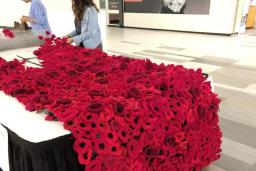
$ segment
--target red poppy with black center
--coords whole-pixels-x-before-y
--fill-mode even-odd
[[[91,102],[88,106],[87,108],[88,112],[97,113],[103,112],[104,111],[104,107],[102,103],[103,102]]]

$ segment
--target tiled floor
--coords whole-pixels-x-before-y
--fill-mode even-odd
[[[158,31],[138,29],[126,29],[114,27],[107,28],[107,33],[104,39],[104,51],[110,54],[127,56],[134,58],[148,58],[157,63],[174,64],[180,64],[190,68],[202,68],[204,72],[212,76],[215,84],[214,88],[222,100],[220,111],[220,125],[223,132],[223,142],[222,146],[223,150],[222,157],[204,171],[256,171],[256,37],[251,30],[248,34],[232,36],[227,36],[200,34],[196,34],[165,31]],[[13,54],[20,51],[0,52],[0,55],[10,60],[14,58]],[[24,53],[18,53],[29,59],[33,54],[28,55],[34,48],[25,49]],[[33,59],[33,62],[39,62]],[[28,64],[32,66],[35,64]]]

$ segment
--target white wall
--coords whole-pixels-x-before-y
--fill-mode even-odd
[[[58,36],[62,36],[67,34],[71,31],[74,30],[74,18],[73,13],[71,9],[71,0],[42,0],[44,3],[47,9],[48,14],[48,18],[50,25],[52,29],[52,32]]]
[[[14,21],[19,21],[22,15],[27,14],[29,9],[29,5],[25,4],[23,1],[19,0],[0,0],[0,26],[13,26]]]
[[[70,31],[74,30],[74,18],[73,13],[71,7],[71,0],[40,0],[44,3],[47,10],[48,18],[51,27],[54,34],[58,36],[62,36],[68,34]],[[14,21],[19,21],[22,15],[28,15],[30,6],[30,3],[26,4],[21,0],[0,0],[0,26],[13,26]],[[106,33],[106,26],[105,11],[101,11],[101,12],[99,16],[99,21],[102,32],[103,37],[105,37]],[[95,4],[99,4],[99,0],[95,0]]]
[[[152,28],[155,29],[177,30],[184,31],[205,32],[216,33],[220,33],[229,34],[234,32],[235,23],[236,19],[236,15],[238,0],[211,0],[210,15],[191,15],[187,14],[179,15],[169,14],[171,15],[165,14],[154,14],[124,13],[124,25],[130,27]]]

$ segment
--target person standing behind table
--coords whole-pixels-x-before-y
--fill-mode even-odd
[[[41,1],[42,0],[21,0],[27,3],[31,3],[30,11],[29,12],[29,16],[22,16],[21,20],[20,18],[21,23],[25,23],[29,22],[31,25],[32,29],[35,34],[43,34],[44,36],[45,32],[47,32],[51,33],[52,32],[48,21],[47,13],[46,9],[44,5]]]
[[[72,8],[75,18],[75,22],[74,20],[75,26],[75,30],[67,35],[68,36],[64,36],[69,39],[67,39],[67,43],[72,44],[73,42],[78,46],[93,49],[97,48],[102,50],[103,49],[101,37],[101,33],[98,21],[98,14],[99,10],[98,9],[92,0],[72,0]]]

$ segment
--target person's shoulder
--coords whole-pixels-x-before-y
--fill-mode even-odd
[[[35,3],[42,3],[42,1],[40,0],[33,0],[32,3],[32,4]]]
[[[87,7],[86,11],[89,13],[95,13],[96,12],[97,14],[97,11],[95,7],[94,6],[91,6]]]
[[[36,5],[44,6],[44,5],[41,0],[33,0],[32,2],[32,6],[33,4]]]

